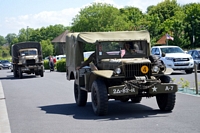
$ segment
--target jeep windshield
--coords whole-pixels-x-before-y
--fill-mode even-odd
[[[24,51],[20,51],[20,55],[23,56],[36,55],[37,55],[37,50],[22,50]]]
[[[131,58],[146,57],[147,53],[147,46],[146,41],[111,41],[109,42],[99,42],[97,46],[98,52],[98,54],[99,58],[103,59],[108,58]]]

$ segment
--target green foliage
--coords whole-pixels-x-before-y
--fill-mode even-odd
[[[0,58],[3,59],[7,59],[5,60],[9,59],[9,61],[11,57],[10,54],[10,50],[9,46],[0,46]]]
[[[172,80],[172,83],[174,83],[176,79],[174,78],[170,79]]]
[[[122,8],[120,9],[121,15],[122,13],[124,19],[127,24],[126,24],[128,27],[128,29],[123,29],[126,30],[139,30],[146,29],[145,27],[145,23],[143,19],[144,15],[140,9],[135,7],[128,6],[124,8]],[[127,27],[122,27],[125,28]]]
[[[48,60],[44,60],[44,67],[45,69],[49,69],[49,61]]]
[[[66,72],[66,60],[64,59],[62,59],[58,61],[57,60],[56,65],[57,71],[62,72]]]
[[[180,82],[177,83],[182,87],[180,88],[188,88],[190,86],[190,82],[184,79],[185,78],[180,78]]]
[[[2,36],[0,34],[0,46],[2,46],[6,43],[6,39]]]
[[[185,35],[184,37],[185,41],[189,44],[184,47],[188,48],[200,47],[200,36],[199,38],[200,34],[200,24],[199,26],[200,20],[200,3],[189,3],[191,4],[184,5],[183,8],[184,13],[186,14],[183,23],[184,21],[184,29]],[[193,40],[193,34],[194,36],[194,43]]]
[[[93,5],[86,7],[79,12],[79,15],[75,15],[77,16],[73,19],[73,25],[71,28],[72,31],[77,32],[94,31],[92,32],[99,31],[115,31],[124,30],[124,28],[127,24],[126,23],[121,15],[120,11],[115,7],[109,4],[95,3]]]
[[[42,40],[41,43],[42,49],[43,57],[46,57],[50,55],[53,55],[53,51],[54,49],[53,45],[49,39],[47,40]]]

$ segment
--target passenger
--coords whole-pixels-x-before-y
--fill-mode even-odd
[[[129,42],[126,42],[124,45],[125,51],[126,49],[126,54],[133,54],[134,52],[133,48],[132,50],[131,48],[131,44],[130,46]]]

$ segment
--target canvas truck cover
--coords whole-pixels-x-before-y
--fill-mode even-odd
[[[42,55],[42,49],[40,43],[36,42],[21,42],[23,43],[19,43],[12,45],[11,53],[12,55],[12,61],[14,62],[18,62],[18,51],[21,49],[32,48],[36,48],[38,51],[38,55]]]
[[[125,31],[107,32],[88,32],[72,33],[68,33],[66,37],[66,66],[70,66],[75,67],[80,65],[81,61],[83,61],[84,60],[83,55],[83,45],[80,45],[84,43],[87,44],[94,44],[98,42],[107,41],[123,41],[146,40],[149,45],[148,44],[149,50],[151,46],[150,43],[150,35],[148,31],[144,30],[140,31]]]

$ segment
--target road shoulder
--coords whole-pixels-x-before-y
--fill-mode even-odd
[[[8,117],[7,110],[6,106],[4,93],[1,81],[0,82],[0,133],[11,133],[9,120]]]

